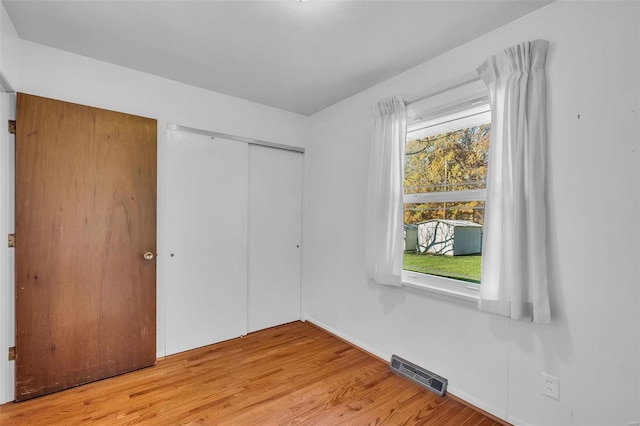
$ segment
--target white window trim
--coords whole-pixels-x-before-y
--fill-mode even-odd
[[[480,284],[474,284],[459,280],[432,275],[424,274],[406,270],[402,270],[402,286],[409,287],[454,298],[472,302],[478,302],[479,298]]]
[[[474,190],[446,191],[436,192],[421,193],[405,194],[403,198],[403,204],[409,204],[433,203],[442,202],[459,202],[480,201],[484,201],[486,197],[486,189],[476,189]]]

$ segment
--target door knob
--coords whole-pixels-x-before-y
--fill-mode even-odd
[[[154,256],[152,252],[145,252],[143,256],[145,260],[152,260]]]

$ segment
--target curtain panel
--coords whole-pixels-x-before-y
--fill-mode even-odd
[[[480,299],[479,309],[517,319],[525,319],[540,323],[550,322],[547,272],[545,187],[546,101],[545,65],[548,41],[538,40],[516,45],[487,60],[476,70],[489,89],[492,119],[487,178]]]
[[[379,101],[374,108],[374,117],[375,123],[369,158],[365,248],[366,277],[378,284],[400,286],[401,282],[403,259],[403,181],[404,147],[406,135],[406,108],[403,100],[396,96]]]

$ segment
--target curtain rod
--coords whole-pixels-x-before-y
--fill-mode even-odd
[[[410,99],[404,102],[406,106],[407,106],[437,95],[457,88],[480,80],[480,76],[474,71],[463,76],[457,79],[445,83],[418,97]]]
[[[305,153],[305,148],[270,142],[257,139],[250,138],[228,134],[204,130],[172,124],[167,124],[167,129],[208,136],[215,138],[215,137],[261,146],[284,150],[301,153]]]

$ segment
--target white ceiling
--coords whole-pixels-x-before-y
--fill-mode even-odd
[[[313,0],[300,2],[293,0],[261,1],[31,1],[2,0],[20,38],[222,93],[302,114],[309,115],[550,3],[544,0],[402,1],[333,1]]]

